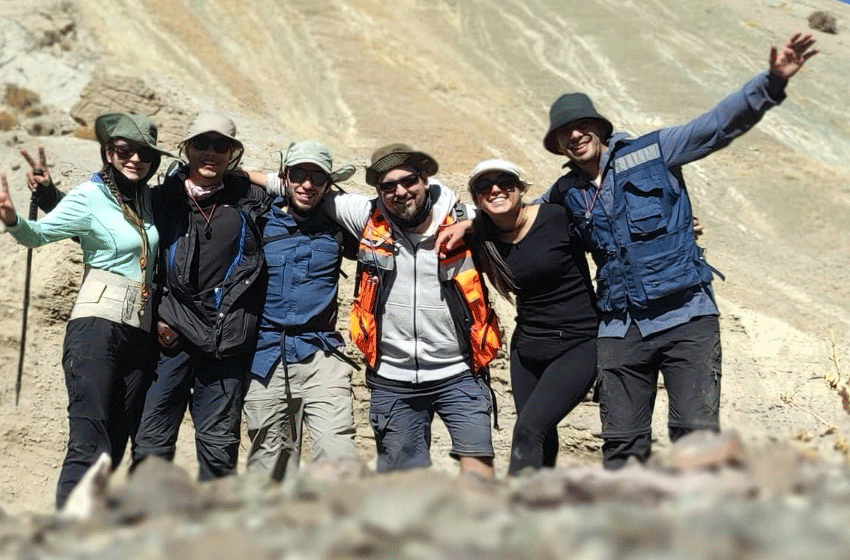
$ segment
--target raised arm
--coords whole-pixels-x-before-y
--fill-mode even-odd
[[[0,220],[5,225],[9,227],[14,226],[18,221],[16,210],[9,194],[8,182],[5,174],[0,174]]]
[[[771,46],[768,70],[748,81],[742,88],[723,99],[717,106],[689,122],[680,126],[665,129],[660,132],[661,151],[669,167],[679,166],[694,161],[722,148],[757,124],[768,110],[784,101],[787,82],[817,50],[811,49],[816,40],[810,35],[795,33],[781,50]]]

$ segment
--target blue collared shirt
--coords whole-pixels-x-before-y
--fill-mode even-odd
[[[268,221],[264,229],[264,249],[268,272],[268,286],[263,314],[261,319],[257,347],[251,370],[255,375],[266,377],[280,364],[283,346],[287,363],[301,362],[319,350],[329,351],[344,344],[341,334],[336,331],[338,285],[342,250],[336,234],[338,227],[325,216],[318,228],[298,224],[292,216],[283,210],[284,200],[278,197],[267,214]],[[309,224],[317,225],[312,219]]]

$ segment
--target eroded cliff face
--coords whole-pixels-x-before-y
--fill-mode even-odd
[[[400,140],[430,152],[440,163],[442,179],[464,194],[466,173],[480,159],[503,156],[524,166],[538,195],[559,175],[561,162],[542,148],[550,103],[564,91],[586,91],[616,127],[635,134],[685,121],[707,109],[765,67],[770,43],[782,43],[815,10],[830,10],[846,29],[850,7],[832,0],[678,2],[429,0],[312,0],[237,2],[230,0],[7,0],[0,5],[0,85],[15,84],[39,94],[39,112],[0,105],[20,122],[0,134],[0,171],[8,173],[16,202],[23,208],[27,200],[18,148],[45,144],[53,173],[68,189],[100,165],[89,127],[93,116],[105,110],[140,110],[154,116],[167,148],[173,149],[196,112],[216,108],[232,115],[246,144],[246,166],[276,170],[279,150],[296,140],[314,138],[329,144],[337,162],[363,165],[377,146]],[[709,260],[728,276],[716,285],[724,333],[724,426],[737,427],[747,441],[799,439],[812,451],[832,460],[843,458],[850,426],[835,390],[843,385],[841,358],[849,353],[850,243],[850,126],[846,117],[850,61],[847,34],[817,34],[821,51],[788,86],[789,98],[752,131],[723,151],[686,167],[685,173],[696,212],[705,225]],[[69,241],[36,251],[27,364],[21,406],[14,408],[14,379],[20,323],[23,250],[4,235],[0,239],[0,468],[1,506],[11,511],[48,510],[65,443],[65,392],[60,363],[63,327],[81,268],[76,247]],[[582,404],[561,426],[564,460],[596,464],[597,409]],[[504,472],[513,409],[503,361],[495,373],[507,429],[497,435],[498,466]],[[374,455],[361,401],[358,434],[364,461]],[[192,466],[191,432],[186,426],[178,462]],[[660,451],[666,449],[664,403],[655,416]],[[437,467],[452,470],[436,436]],[[369,193],[359,173],[345,188]],[[500,303],[503,322],[510,327],[514,313]],[[359,379],[356,389],[362,401],[367,395]]]
[[[516,2],[409,0],[392,3],[359,1],[255,2],[249,7],[230,1],[146,0],[71,3],[79,36],[86,35],[86,56],[75,62],[97,84],[102,73],[138,77],[164,100],[164,109],[182,111],[185,120],[163,119],[165,139],[178,140],[187,118],[200,109],[219,108],[233,114],[250,147],[245,163],[272,168],[276,160],[274,150],[300,138],[317,137],[326,141],[340,160],[364,163],[377,146],[400,139],[432,151],[450,183],[462,190],[464,176],[476,161],[486,157],[508,157],[526,167],[539,193],[557,176],[561,161],[540,149],[551,101],[564,91],[586,91],[617,128],[638,133],[683,122],[708,108],[766,66],[768,48],[804,26],[811,10],[828,9],[846,19],[848,8],[831,0],[788,3],[772,1],[746,3],[727,0],[696,4],[668,1],[647,3],[538,1]],[[748,307],[771,309],[797,328],[809,329],[814,321],[848,326],[843,311],[848,303],[845,240],[848,196],[846,160],[850,157],[850,132],[844,112],[848,58],[847,37],[818,33],[822,54],[789,85],[789,99],[751,133],[723,152],[685,168],[697,212],[708,225],[710,256],[731,278],[720,290],[720,297]],[[820,273],[821,262],[838,263]]]

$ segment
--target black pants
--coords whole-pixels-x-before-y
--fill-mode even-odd
[[[175,349],[162,349],[153,382],[148,390],[133,456],[134,466],[148,455],[156,455],[170,461],[174,458],[180,424],[188,406],[194,423],[197,459],[199,464],[199,480],[209,480],[235,474],[239,452],[241,413],[247,381],[247,371],[250,366],[251,355],[218,359],[182,341]]]
[[[511,379],[517,418],[514,429],[508,473],[513,476],[523,469],[529,467],[536,469],[554,466],[559,447],[557,424],[580,402],[592,386],[596,371],[596,340],[584,338],[576,339],[564,338],[557,332],[531,335],[519,328],[515,331],[511,344]]]
[[[84,317],[70,321],[67,326],[63,349],[63,365],[68,393],[69,438],[67,451],[58,482],[56,502],[58,509],[63,506],[72,489],[103,452],[111,457],[113,470],[121,462],[128,440],[135,435],[141,413],[146,386],[152,377],[155,360],[155,339],[149,334],[137,328],[96,317]]]
[[[721,367],[721,352],[718,316],[702,316],[662,332],[642,338],[634,322],[629,328],[624,339],[600,338],[598,356],[600,379],[600,407],[603,440],[603,465],[607,468],[620,468],[631,455],[643,463],[649,458],[651,449],[651,423],[656,393],[658,372],[662,372],[669,401],[668,429],[671,441],[696,430],[719,431],[719,410]]]

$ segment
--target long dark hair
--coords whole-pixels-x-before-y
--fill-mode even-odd
[[[496,291],[510,302],[514,302],[513,295],[517,290],[515,278],[496,246],[495,241],[498,240],[499,230],[487,213],[479,209],[473,221],[473,232],[470,238],[470,244],[482,271],[486,274]]]

